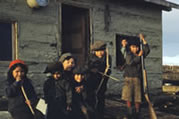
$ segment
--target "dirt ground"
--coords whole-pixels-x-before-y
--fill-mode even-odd
[[[178,114],[179,106],[179,97],[178,95],[160,94],[155,96],[155,101],[153,101],[153,106],[157,115],[157,119],[179,119],[179,112]],[[120,96],[109,96],[108,98],[107,96],[106,102],[105,119],[123,119],[123,118],[126,114],[127,110],[126,109],[125,104],[120,98]],[[148,104],[149,103],[145,102],[141,105],[141,119],[150,119],[150,117],[148,108]]]
[[[179,112],[178,114],[179,106],[179,95],[165,94],[162,93],[151,96],[153,97],[153,98],[152,102],[156,113],[157,115],[157,119],[179,119]],[[123,119],[124,115],[126,115],[126,109],[124,101],[122,101],[119,95],[108,95],[106,98],[105,118],[106,119]],[[5,98],[1,98],[0,103],[0,119],[12,119],[7,111],[7,101]],[[144,102],[141,106],[141,119],[150,119],[148,107],[147,102]]]

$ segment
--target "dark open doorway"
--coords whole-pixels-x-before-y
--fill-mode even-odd
[[[77,64],[81,64],[82,65],[85,61],[87,57],[89,50],[90,39],[89,34],[89,10],[87,9],[81,8],[63,4],[62,7],[62,53],[69,52],[71,52],[77,59]]]

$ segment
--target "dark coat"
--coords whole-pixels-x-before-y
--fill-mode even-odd
[[[86,65],[88,69],[87,82],[87,87],[88,85],[87,89],[89,92],[93,91],[97,89],[103,77],[102,74],[99,73],[104,73],[106,68],[106,53],[104,57],[100,58],[99,59],[96,55],[92,54],[89,57],[87,62]],[[102,93],[104,93],[106,91],[108,79],[106,76],[103,84],[101,88]],[[107,75],[110,75],[111,73],[111,68],[110,70],[111,64],[111,56],[109,56],[109,65],[110,65],[109,69],[107,73]],[[93,70],[95,69],[96,71],[94,72]]]
[[[70,85],[72,85],[73,77],[73,72],[71,71],[63,71],[63,77],[64,77],[66,81],[67,79],[70,83]],[[72,68],[72,70],[73,70],[73,69]]]
[[[72,84],[73,90],[72,88],[73,96],[73,105],[79,105],[77,106],[84,105],[85,105],[86,101],[85,103],[87,97],[86,86],[84,81],[80,83],[79,83],[75,81],[73,81]],[[79,93],[75,92],[77,91],[74,89],[78,87],[83,87],[83,90]]]
[[[32,105],[32,107],[36,107],[35,106],[37,102],[38,101],[37,96],[30,80],[26,78],[22,82],[22,80],[18,82],[14,81],[13,83],[12,81],[7,83],[7,86],[5,92],[6,90],[6,94],[8,98],[8,111],[13,114],[17,115],[21,115],[21,113],[26,113],[26,115],[32,115],[29,108],[25,102],[25,99],[23,95],[22,91],[20,87],[21,87],[21,85],[23,86],[28,98],[29,98],[30,101]]]
[[[134,55],[132,52],[128,52],[126,58],[126,66],[124,72],[124,77],[136,77],[140,78],[142,74],[141,63],[141,57],[139,56]],[[150,50],[149,46],[147,43],[145,46],[144,44],[143,50],[143,54],[144,58],[149,54]]]
[[[94,109],[88,105],[87,100],[86,82],[84,79],[81,83],[79,83],[73,80],[72,85],[73,89],[73,93],[72,108],[72,116],[74,119],[78,118],[76,119],[94,119]],[[82,88],[81,92],[77,93],[79,92],[76,92],[76,89],[77,87],[81,87]],[[85,113],[81,110],[86,110],[87,112]]]
[[[68,112],[67,112],[66,108],[71,105],[72,101],[72,92],[69,81],[63,78],[61,78],[58,80],[56,80],[52,77],[51,77],[45,81],[43,91],[44,89],[44,97],[47,104],[48,104],[47,119],[55,119],[61,117],[62,119],[66,118]]]
[[[87,64],[88,70],[87,87],[87,101],[90,106],[95,109],[97,116],[97,118],[102,118],[103,114],[104,114],[105,98],[105,93],[107,89],[107,87],[108,77],[104,76],[101,74],[99,73],[104,73],[106,68],[106,53],[102,58],[98,58],[95,54],[91,54],[89,57]],[[111,68],[110,70],[111,64],[111,56],[109,56],[109,68],[106,74],[109,75],[111,74]],[[99,87],[102,80],[103,82],[100,88]]]

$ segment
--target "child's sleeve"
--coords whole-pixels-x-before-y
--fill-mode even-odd
[[[143,54],[144,58],[150,53],[150,48],[148,44],[145,44],[143,47],[144,56]]]
[[[11,83],[7,83],[6,86],[5,92],[6,92],[7,97],[13,97],[18,95],[18,93],[20,90],[21,81],[16,82],[15,80],[14,82],[10,84]]]
[[[55,92],[52,92],[52,88],[53,88],[55,87],[51,87],[51,82],[48,80],[50,79],[46,80],[43,86],[44,98],[46,103],[49,103],[53,101],[53,96],[54,98],[53,93]]]

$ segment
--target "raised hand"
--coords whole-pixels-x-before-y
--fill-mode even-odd
[[[146,39],[145,41],[144,36],[141,32],[139,35],[140,40],[141,39],[143,43],[143,44],[147,44]]]
[[[138,56],[142,56],[143,54],[143,50],[140,50],[139,54],[138,52]]]

